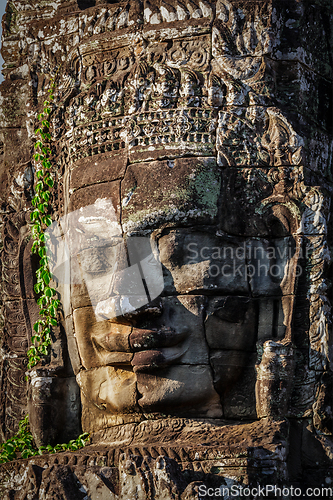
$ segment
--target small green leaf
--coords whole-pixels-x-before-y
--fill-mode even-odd
[[[38,349],[39,353],[46,356],[48,354],[48,350],[47,347],[42,345],[43,346],[39,346]]]
[[[33,253],[37,253],[38,249],[39,243],[38,241],[34,241],[33,245],[32,243],[31,252]]]
[[[46,255],[46,249],[45,247],[41,247],[38,252],[39,256],[42,257]]]
[[[43,279],[46,285],[49,285],[51,278],[48,272],[45,272],[43,275]],[[45,293],[48,297],[49,295],[46,294],[46,291]]]
[[[9,453],[14,451],[15,447],[13,444],[14,443],[8,442],[4,444],[4,447],[7,452],[9,452]]]
[[[49,264],[48,263],[47,257],[42,257],[39,262],[39,263],[41,267],[45,267]]]
[[[30,357],[34,357],[36,355],[37,351],[35,347],[34,346],[30,348],[27,352],[28,356]]]
[[[48,191],[46,191],[42,193],[42,196],[45,201],[48,202],[50,197],[50,192]]]
[[[34,325],[33,327],[34,331],[38,333],[39,329],[39,321],[37,321]]]
[[[52,219],[50,215],[47,215],[45,218],[45,223],[48,227],[49,226],[52,224]]]
[[[34,221],[38,219],[39,217],[39,213],[37,209],[35,209],[30,215],[31,222],[32,221]]]
[[[50,313],[52,317],[55,317],[56,315],[57,310],[56,309],[54,306],[51,306],[48,308]]]
[[[23,459],[28,458],[32,456],[33,456],[33,452],[30,450],[26,449],[22,451],[21,455]]]
[[[40,297],[37,301],[37,304],[42,307],[45,305],[47,300],[45,296]]]

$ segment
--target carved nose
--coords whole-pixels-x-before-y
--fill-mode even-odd
[[[160,316],[162,313],[162,306],[161,302],[157,300],[145,304],[146,296],[140,301],[141,297],[132,297],[120,296],[116,295],[98,303],[95,308],[95,313],[97,321],[104,320],[111,320],[118,323],[125,322],[125,323],[139,320],[143,317],[152,317]],[[129,302],[130,297],[131,299],[136,299],[137,304],[136,308]]]
[[[149,303],[133,311],[128,312],[123,314],[122,317],[128,320],[140,320],[143,318],[147,319],[145,318],[157,317],[162,315],[163,309],[161,301],[155,301]]]

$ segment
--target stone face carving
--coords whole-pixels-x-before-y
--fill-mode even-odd
[[[82,428],[92,434],[95,448],[89,448],[85,460],[86,470],[68,462],[35,462],[24,466],[34,495],[63,495],[117,498],[199,498],[199,485],[226,485],[233,477],[240,484],[259,484],[265,472],[281,483],[298,481],[316,467],[323,482],[328,465],[324,456],[332,448],[331,364],[332,348],[328,272],[330,261],[329,207],[332,154],[330,107],[331,94],[330,33],[323,19],[332,17],[331,6],[297,2],[238,1],[177,0],[114,2],[77,1],[31,3],[23,0],[8,4],[3,45],[6,80],[2,86],[1,132],[4,140],[2,247],[1,252],[4,330],[2,365],[2,439],[12,433],[27,404],[37,444],[66,438]],[[52,194],[54,224],[51,228],[54,280],[62,299],[61,327],[55,332],[51,356],[30,375],[27,403],[24,383],[24,353],[37,311],[32,287],[35,262],[29,258],[28,218],[35,165],[28,165],[35,119],[47,92],[51,76],[56,80],[56,97],[51,116],[55,188]],[[114,460],[100,452],[102,444],[118,455]],[[13,477],[9,489],[18,492],[22,484]],[[202,457],[200,443],[216,447]],[[309,460],[306,449],[316,450],[319,456]],[[233,441],[241,448],[241,459],[233,445]]]

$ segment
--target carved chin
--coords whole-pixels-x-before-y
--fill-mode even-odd
[[[77,375],[77,381],[85,397],[98,408],[108,414],[129,414],[139,412],[159,412],[171,414],[191,414],[196,417],[219,418],[223,416],[219,397],[214,388],[209,365],[173,365],[154,373],[134,372],[121,368],[117,368],[109,366],[83,371]]]
[[[144,412],[158,412],[174,414],[184,414],[198,417],[217,418],[221,418],[223,414],[219,397],[214,388],[210,368],[208,365],[174,365],[157,372],[147,373],[141,372],[137,373],[137,381],[138,391],[141,396],[138,403]]]

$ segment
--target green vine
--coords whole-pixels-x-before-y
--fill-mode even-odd
[[[56,290],[49,285],[52,278],[49,268],[45,243],[48,235],[44,233],[45,229],[52,224],[52,219],[50,213],[50,202],[51,194],[50,190],[55,185],[50,171],[51,165],[51,156],[52,152],[50,146],[51,139],[49,117],[54,96],[53,92],[55,87],[54,81],[51,81],[49,91],[49,100],[45,100],[43,111],[37,116],[40,123],[39,127],[35,131],[37,138],[35,145],[36,152],[33,157],[37,163],[36,175],[38,180],[35,187],[35,195],[32,200],[32,204],[35,208],[30,215],[30,218],[33,223],[32,232],[33,239],[32,252],[38,254],[40,258],[39,263],[40,267],[36,272],[37,281],[34,287],[35,292],[40,295],[37,302],[40,308],[39,314],[42,318],[37,321],[33,326],[35,333],[31,338],[32,346],[27,350],[28,360],[28,369],[32,368],[41,360],[41,356],[47,356],[51,345],[51,330],[53,326],[57,326],[57,310],[60,304],[58,299]]]
[[[30,430],[28,415],[19,423],[19,430],[15,435],[4,443],[0,445],[0,463],[4,463],[19,458],[29,458],[33,456],[40,455],[47,453],[56,453],[62,451],[75,451],[85,446],[89,440],[89,434],[87,433],[81,434],[77,439],[69,441],[67,444],[58,444],[54,447],[50,445],[44,446],[37,448],[34,444],[34,440]]]
[[[35,187],[35,195],[32,200],[33,210],[30,216],[32,223],[32,235],[33,239],[32,252],[38,254],[40,258],[39,263],[40,267],[36,272],[37,281],[34,287],[35,292],[40,295],[37,301],[40,308],[39,313],[41,317],[33,326],[35,334],[31,338],[32,346],[27,350],[28,362],[28,369],[33,368],[41,360],[41,356],[47,356],[51,345],[51,328],[58,325],[57,316],[57,311],[60,305],[56,290],[50,286],[52,276],[49,270],[46,248],[47,234],[43,231],[52,224],[50,201],[51,193],[54,183],[50,170],[52,165],[50,143],[51,139],[49,117],[54,96],[53,92],[55,87],[54,81],[50,80],[49,99],[45,101],[43,111],[37,116],[40,123],[39,127],[35,130],[37,140],[34,147],[36,151],[34,158],[37,164],[36,176],[38,180]],[[30,429],[28,414],[24,419],[19,422],[19,431],[4,443],[0,444],[0,464],[19,458],[26,458],[47,453],[54,453],[62,451],[75,451],[85,446],[90,438],[89,433],[83,433],[76,439],[63,444],[51,445],[36,447]]]

